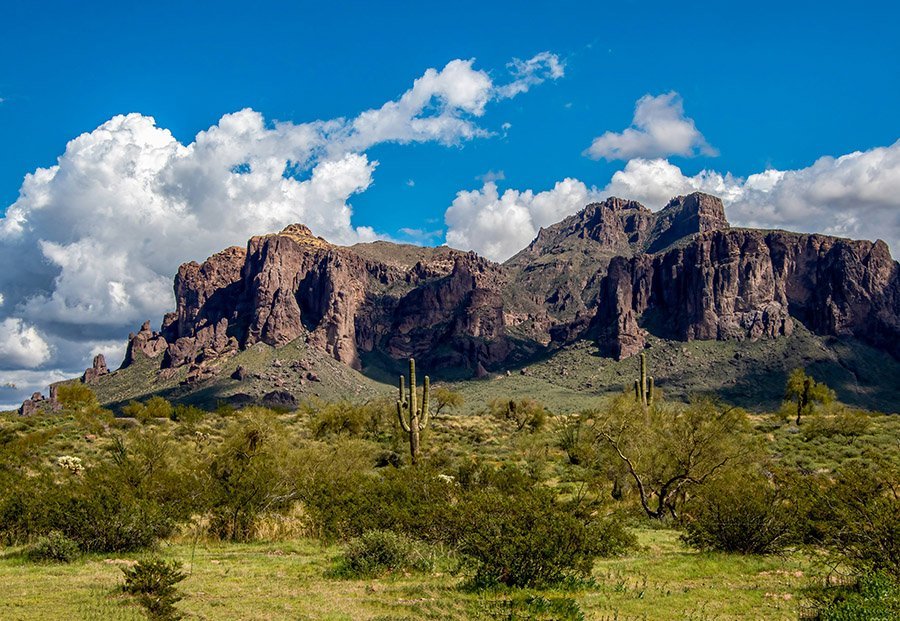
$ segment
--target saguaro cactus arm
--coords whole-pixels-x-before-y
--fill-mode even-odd
[[[420,430],[424,430],[427,426],[430,418],[429,408],[430,380],[429,376],[424,376],[424,383],[422,401],[422,407],[419,419],[419,426]]]
[[[404,432],[409,433],[410,431],[410,427],[404,415],[404,411],[407,407],[408,403],[406,399],[405,390],[405,379],[403,375],[400,375],[399,382],[399,398],[396,403],[397,405],[397,413],[399,422]]]

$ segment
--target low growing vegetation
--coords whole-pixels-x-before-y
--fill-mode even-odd
[[[788,598],[779,600],[777,610],[819,619],[865,619],[895,614],[900,573],[900,447],[895,419],[829,402],[827,386],[790,378],[785,408],[795,413],[802,395],[791,389],[792,382],[808,393],[800,421],[777,412],[758,416],[704,397],[685,404],[665,401],[647,377],[643,394],[630,390],[575,415],[561,416],[537,401],[506,396],[486,403],[479,414],[455,415],[456,398],[437,387],[430,400],[444,404],[419,431],[417,451],[411,451],[412,407],[426,420],[424,395],[406,392],[398,410],[393,401],[306,403],[293,413],[254,407],[208,411],[158,398],[126,405],[118,418],[101,408],[87,386],[60,387],[61,411],[0,420],[0,542],[12,550],[0,563],[70,563],[69,568],[88,567],[120,555],[138,555],[139,563],[125,568],[127,607],[137,603],[151,619],[175,619],[193,605],[194,556],[198,548],[250,554],[266,565],[269,546],[286,547],[308,582],[319,584],[409,584],[406,599],[453,601],[446,618],[585,618],[615,601],[635,617],[672,618],[639,606],[644,598],[676,606],[700,587],[691,570],[709,563],[757,572],[730,576],[729,580],[764,584],[769,576],[792,575]],[[725,588],[715,597],[743,597]]]

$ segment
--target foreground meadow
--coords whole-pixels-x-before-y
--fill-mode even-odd
[[[0,415],[0,619],[210,619],[636,619],[743,619],[890,620],[899,614],[900,417],[851,408],[834,401],[832,391],[797,370],[785,394],[796,396],[776,412],[753,414],[708,398],[685,403],[662,401],[646,378],[640,391],[604,397],[576,413],[556,412],[538,400],[464,395],[436,385],[419,421],[410,413],[418,395],[408,393],[399,408],[388,400],[308,402],[296,410],[221,407],[212,412],[155,398],[128,404],[113,416],[84,384],[61,387],[61,409],[30,416]]]
[[[663,621],[670,619],[796,619],[802,603],[801,589],[823,569],[801,553],[766,557],[697,552],[682,545],[675,530],[637,530],[639,547],[624,557],[597,561],[591,574],[594,584],[562,589],[538,590],[527,589],[474,591],[464,588],[449,566],[434,572],[392,576],[381,579],[341,579],[328,577],[340,553],[340,546],[323,546],[309,539],[265,544],[162,542],[159,552],[166,558],[181,560],[190,574],[180,585],[185,596],[178,607],[191,619],[297,620],[302,619],[353,620],[374,619],[605,619]],[[53,619],[83,619],[89,621],[144,619],[136,603],[121,594],[122,574],[120,566],[142,555],[93,555],[69,565],[30,564],[22,559],[15,549],[5,549],[0,558],[0,618],[18,621]]]

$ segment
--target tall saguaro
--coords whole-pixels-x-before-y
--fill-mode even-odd
[[[408,395],[405,393],[404,376],[400,374],[399,385],[399,398],[397,402],[398,419],[403,430],[409,434],[410,449],[412,464],[418,464],[420,441],[420,432],[426,428],[429,420],[429,395],[430,381],[428,376],[424,376],[424,383],[421,409],[417,408],[416,373],[414,358],[409,358],[409,369],[410,381]]]
[[[640,379],[635,381],[634,386],[636,400],[645,408],[653,404],[654,393],[654,380],[652,376],[647,377],[647,367],[646,354],[642,352],[640,355]]]

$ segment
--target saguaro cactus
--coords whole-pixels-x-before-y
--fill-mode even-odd
[[[426,428],[429,420],[429,394],[430,382],[429,377],[425,375],[421,410],[417,406],[417,398],[415,360],[410,357],[409,362],[410,384],[408,394],[405,394],[405,378],[401,374],[399,381],[399,398],[397,402],[398,419],[402,428],[409,436],[411,459],[414,466],[418,462],[420,439],[420,432]]]
[[[653,404],[654,392],[654,378],[647,376],[647,365],[645,353],[640,353],[640,379],[634,381],[634,387],[636,400],[645,408]]]

